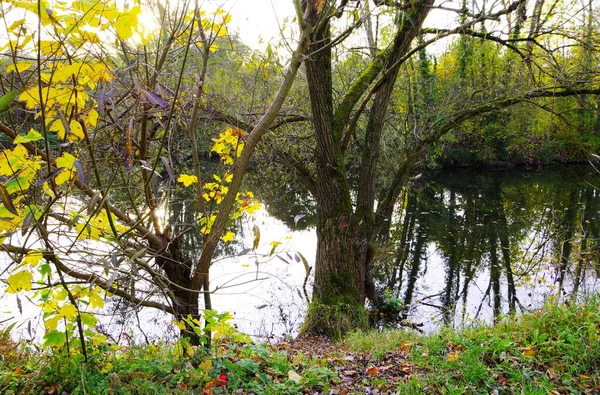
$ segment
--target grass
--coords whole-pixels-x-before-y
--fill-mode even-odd
[[[411,347],[407,362],[413,365],[416,372],[405,382],[398,386],[398,392],[403,393],[430,391],[434,393],[541,393],[600,393],[600,334],[598,330],[600,323],[600,301],[596,298],[577,306],[549,305],[540,311],[518,317],[506,317],[494,326],[479,326],[459,332],[444,330],[439,333],[427,336],[415,336],[396,331],[381,333],[355,333],[344,341],[355,351],[370,353],[379,357],[389,350],[408,343]]]
[[[95,348],[88,364],[83,364],[79,355],[66,356],[63,351],[38,351],[30,345],[14,343],[6,333],[0,333],[0,394],[68,393],[73,394],[223,394],[242,393],[271,394],[336,393],[364,393],[369,389],[380,389],[381,393],[482,394],[575,394],[600,393],[600,332],[600,299],[595,298],[579,305],[547,305],[543,310],[518,317],[506,317],[494,326],[480,326],[459,332],[448,330],[426,336],[395,330],[380,332],[356,332],[340,343],[332,344],[318,340],[279,345],[275,347],[221,340],[209,351],[191,347],[184,342],[136,347],[103,346]]]

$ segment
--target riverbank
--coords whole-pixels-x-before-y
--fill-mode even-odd
[[[352,334],[339,344],[320,338],[299,339],[274,345],[259,345],[246,343],[243,337],[217,339],[209,352],[182,343],[149,345],[144,347],[106,346],[95,348],[88,364],[82,364],[79,355],[67,355],[65,351],[51,353],[40,351],[34,345],[16,344],[5,334],[0,337],[0,393],[7,394],[301,394],[415,393],[548,394],[585,394],[600,393],[600,331],[600,298],[594,298],[577,305],[547,305],[543,309],[517,317],[504,317],[494,326],[480,326],[459,332],[448,330],[426,336],[404,331],[391,331]]]

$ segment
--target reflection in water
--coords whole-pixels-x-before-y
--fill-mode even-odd
[[[493,322],[500,315],[538,307],[550,297],[569,303],[600,288],[600,237],[599,233],[600,177],[587,166],[542,171],[483,172],[475,174],[472,170],[447,173],[413,186],[406,194],[398,220],[392,227],[388,246],[378,251],[375,277],[387,296],[406,307],[403,317],[414,323],[424,323],[423,329],[430,331],[445,325],[461,327],[475,321]],[[311,225],[310,201],[277,210],[275,201],[267,203],[271,216],[262,209],[252,221],[240,224],[238,245],[221,252],[223,257],[212,266],[213,307],[220,312],[231,311],[238,329],[261,340],[288,334],[297,334],[307,304],[303,293],[306,276],[304,263],[295,252],[301,252],[312,267],[316,250],[316,235]],[[124,314],[101,321],[119,338],[133,326],[131,334],[135,341],[149,341],[176,335],[167,331],[172,317],[153,310],[138,310],[120,304],[114,308]],[[25,301],[19,317],[9,317],[3,312],[18,312],[16,298],[0,299],[0,323],[16,318],[24,329],[28,319],[43,333],[43,318],[39,309],[27,308]],[[171,212],[171,224],[186,224],[189,220],[182,209]],[[251,252],[254,241],[253,230],[255,225],[260,228],[260,248]],[[280,213],[288,227],[273,218],[273,213]],[[276,254],[271,255],[272,242],[279,242]],[[21,329],[21,337],[30,339],[34,336]],[[190,238],[188,248],[198,248],[197,242]]]
[[[495,321],[498,316],[537,307],[547,298],[553,297],[569,302],[598,288],[599,260],[598,214],[600,207],[599,191],[593,186],[600,186],[600,178],[587,167],[570,167],[541,172],[523,171],[473,173],[473,170],[448,173],[413,188],[407,194],[402,215],[393,228],[389,249],[381,252],[376,277],[381,287],[389,290],[407,307],[406,318],[413,322],[423,322],[426,329],[431,330],[442,324],[458,327],[469,324],[473,320]]]

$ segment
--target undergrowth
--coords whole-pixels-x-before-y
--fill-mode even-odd
[[[361,393],[378,388],[390,393],[495,394],[573,394],[600,393],[600,379],[597,372],[600,368],[600,300],[595,298],[579,305],[548,305],[540,311],[517,317],[505,317],[494,326],[479,326],[458,332],[447,329],[435,334],[425,336],[404,331],[357,332],[347,337],[343,342],[321,347],[322,339],[312,341],[312,351],[304,346],[272,346],[246,343],[223,339],[215,342],[210,350],[191,346],[185,342],[131,347],[111,345],[96,347],[86,365],[80,355],[68,355],[58,350],[40,351],[28,344],[14,342],[6,332],[0,333],[0,394],[58,394],[64,391],[69,394],[220,394],[243,393],[266,394],[298,394]]]

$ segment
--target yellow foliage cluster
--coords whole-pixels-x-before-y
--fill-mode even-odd
[[[218,154],[222,161],[226,165],[232,165],[241,154],[244,147],[244,143],[243,139],[244,135],[244,131],[240,129],[236,129],[228,128],[220,134],[218,138],[212,140],[214,144],[211,150]]]
[[[206,215],[202,214],[200,218],[201,233],[205,235],[209,234],[216,219],[217,208],[222,203],[225,196],[229,191],[228,185],[232,182],[233,175],[230,171],[226,171],[223,177],[213,174],[213,181],[204,183],[202,187],[204,192],[202,196],[205,202],[214,204],[216,208]],[[214,143],[211,151],[216,152],[224,165],[230,166],[234,164],[236,159],[240,156],[244,148],[244,142],[243,138],[245,134],[243,130],[239,129],[228,128],[219,134],[219,138],[211,139]],[[254,199],[254,194],[251,192],[237,193],[236,198],[236,209],[231,215],[232,220],[238,218],[244,213],[251,215],[260,208],[260,203]],[[199,182],[198,178],[193,175],[181,174],[177,180],[186,187]],[[233,232],[229,231],[221,238],[225,243],[233,240],[235,235]]]
[[[83,179],[82,169],[77,148],[73,143],[88,140],[88,133],[96,128],[100,117],[94,92],[99,84],[111,81],[114,75],[106,59],[106,42],[131,39],[138,32],[140,8],[135,6],[124,9],[114,0],[101,1],[83,0],[78,1],[62,0],[47,1],[3,0],[3,10],[9,10],[13,22],[7,27],[1,50],[14,54],[13,59],[36,59],[19,61],[6,65],[5,72],[25,84],[16,98],[42,122],[42,130],[31,129],[26,135],[21,134],[14,139],[13,147],[4,149],[0,154],[0,168],[2,204],[0,204],[0,243],[9,234],[25,226],[24,221],[37,221],[45,209],[32,203],[35,199],[23,199],[37,181],[46,194],[54,199],[58,187],[78,179]],[[68,330],[78,319],[89,328],[96,326],[96,316],[81,311],[82,307],[99,308],[104,307],[103,290],[92,285],[88,286],[70,285],[68,289],[61,286],[38,291],[43,303],[47,344],[57,346],[65,339],[57,331],[58,324],[63,322]],[[52,275],[49,263],[40,264],[44,259],[44,252],[32,249],[20,260],[6,279],[7,292],[12,293],[32,290],[35,283],[45,284],[44,277]],[[103,210],[94,215],[87,216],[76,213],[70,213],[80,238],[98,240],[106,235],[113,226],[121,233],[129,229],[119,224]],[[69,147],[46,162],[39,156],[32,155],[31,144],[49,137],[43,132],[52,132]],[[85,333],[96,344],[103,341],[102,335]],[[40,169],[49,169],[42,175]]]

